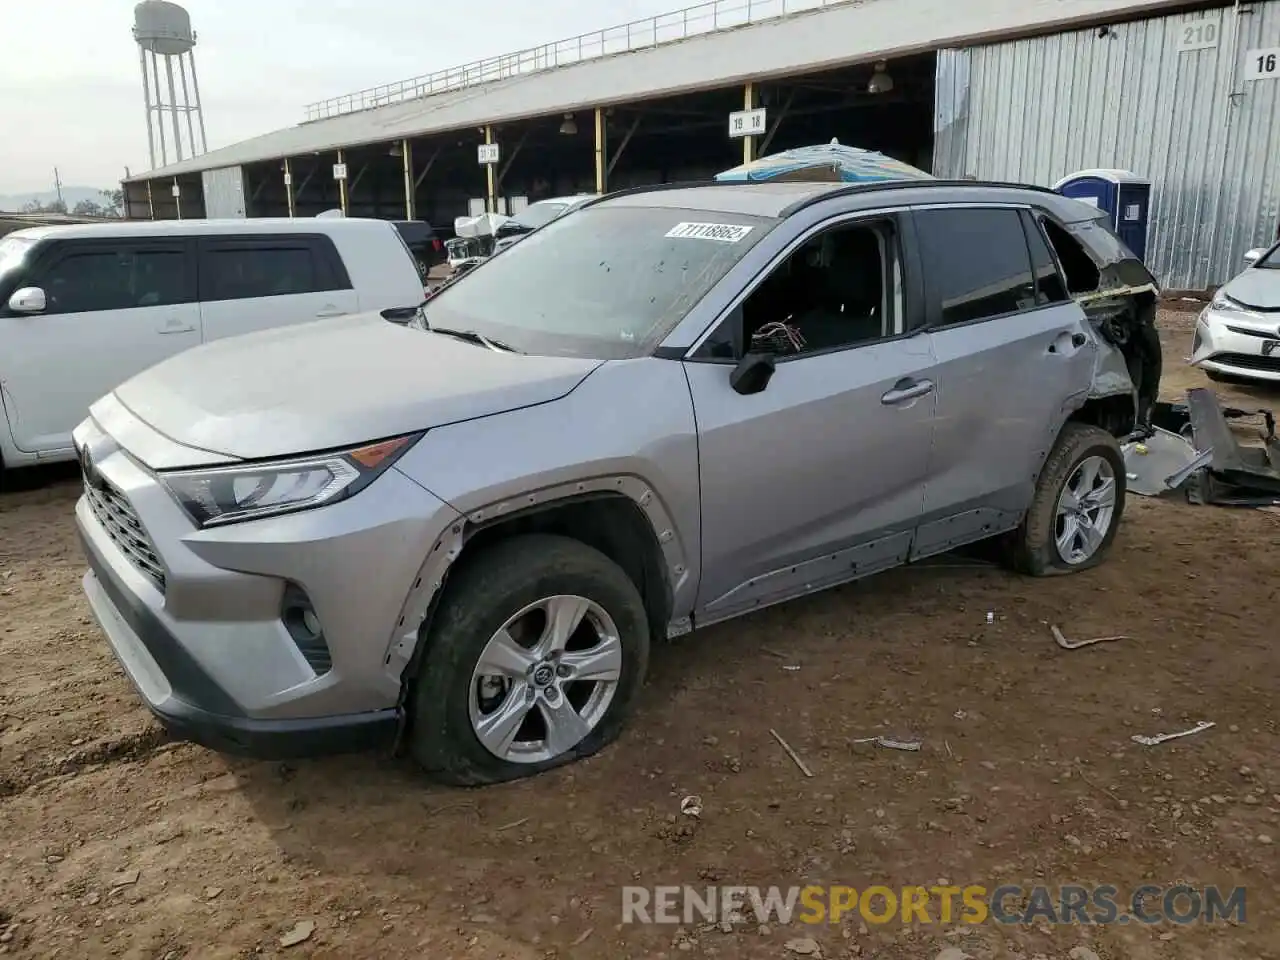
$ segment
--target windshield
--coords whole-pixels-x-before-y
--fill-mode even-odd
[[[588,207],[555,221],[443,289],[427,306],[426,320],[429,326],[477,332],[528,353],[616,359],[645,355],[777,221],[765,218],[703,211],[606,205]]]
[[[28,251],[35,243],[34,239],[15,236],[0,237],[0,284],[21,265]]]

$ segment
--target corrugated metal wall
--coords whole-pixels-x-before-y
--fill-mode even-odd
[[[1164,287],[1201,290],[1226,281],[1241,269],[1245,250],[1274,242],[1280,220],[1280,79],[1249,80],[1245,70],[1247,50],[1280,46],[1280,0],[1269,0],[1237,7],[1118,25],[1103,37],[1094,29],[939,54],[934,171],[941,175],[1020,181],[1050,186],[1069,173],[1086,168],[1124,168],[1149,178],[1154,183],[1147,260]],[[1218,26],[1216,47],[1196,50],[1179,49],[1184,30],[1203,19]]]
[[[204,171],[201,176],[206,216],[211,219],[218,218],[244,218],[246,214],[243,170],[239,165]]]

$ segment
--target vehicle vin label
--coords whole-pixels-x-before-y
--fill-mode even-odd
[[[700,239],[731,243],[741,242],[751,231],[753,226],[728,224],[691,222],[681,222],[674,226],[665,236],[669,238],[679,238]]]

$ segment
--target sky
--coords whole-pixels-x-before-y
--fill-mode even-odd
[[[185,0],[198,39],[195,54],[210,150],[300,122],[308,103],[694,5],[692,0],[337,0]],[[52,190],[55,166],[64,185],[115,188],[128,166],[135,174],[148,168],[146,121],[138,53],[132,37],[133,0],[0,0],[0,33],[6,40],[0,63],[0,195]]]

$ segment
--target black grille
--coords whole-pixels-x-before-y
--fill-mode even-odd
[[[1265,356],[1231,353],[1217,354],[1210,358],[1213,362],[1234,368],[1273,373],[1280,373],[1280,356]]]
[[[85,491],[88,504],[99,523],[110,538],[156,586],[163,594],[165,587],[165,574],[163,565],[148,534],[143,527],[129,501],[104,479],[99,476],[92,479],[85,477]]]
[[[1280,339],[1280,328],[1269,332],[1229,325],[1226,328],[1233,333],[1265,339]]]

